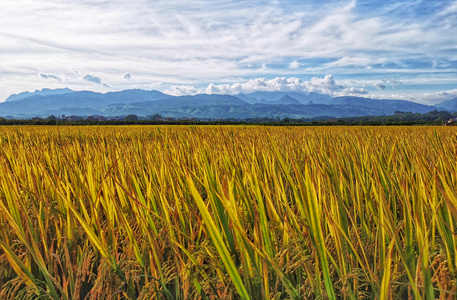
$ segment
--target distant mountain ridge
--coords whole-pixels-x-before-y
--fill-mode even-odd
[[[144,116],[159,114],[165,117],[206,119],[214,119],[281,118],[313,118],[325,116],[338,118],[340,117],[392,115],[397,111],[424,113],[438,109],[439,105],[431,106],[403,100],[380,100],[358,97],[341,97],[333,98],[329,96],[315,93],[281,92],[255,92],[248,94],[229,95],[211,94],[203,94],[191,96],[174,96],[153,90],[149,91],[136,89],[105,93],[106,94],[87,91],[73,91],[67,88],[55,90],[45,89],[39,91],[22,93],[8,97],[7,101],[0,103],[0,116],[12,116],[16,118],[45,117],[52,115],[77,115],[81,116],[102,115],[107,117],[133,115]],[[442,102],[448,107],[457,107],[457,97],[454,102]]]
[[[6,100],[5,102],[9,102],[34,96],[53,95],[58,95],[70,93],[73,93],[74,91],[68,88],[58,89],[47,89],[45,88],[41,90],[37,90],[34,92],[24,92],[17,94],[10,95]]]
[[[301,104],[298,100],[287,95],[286,95],[281,98],[281,99],[274,101],[270,101],[269,104],[273,104],[288,105],[299,105]]]
[[[447,100],[440,103],[436,105],[437,107],[442,108],[449,111],[457,111],[457,98],[452,98],[454,99]]]

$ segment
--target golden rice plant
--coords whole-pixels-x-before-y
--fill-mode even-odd
[[[235,126],[162,126],[39,127],[0,127],[0,299],[358,299],[456,299],[457,294],[457,135],[453,128],[429,127],[291,127]]]

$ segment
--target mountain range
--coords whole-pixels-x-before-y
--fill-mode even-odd
[[[403,100],[381,100],[359,97],[339,97],[333,98],[329,96],[315,93],[281,92],[258,92],[234,95],[202,94],[191,96],[172,96],[155,90],[149,91],[136,89],[105,93],[99,93],[87,91],[74,91],[67,88],[55,90],[46,89],[12,95],[4,102],[0,103],[0,117],[24,118],[69,115],[85,116],[98,115],[109,117],[121,117],[131,114],[142,116],[157,114],[167,117],[182,118],[214,119],[281,118],[292,118],[296,119],[325,117],[334,118],[360,116],[392,115],[398,111],[418,113],[424,113],[434,110],[457,110],[457,98],[445,101],[434,106],[425,105]]]

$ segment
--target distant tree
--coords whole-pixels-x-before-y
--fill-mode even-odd
[[[45,119],[50,120],[56,120],[57,119],[56,116],[55,116],[51,114],[52,115],[50,115]]]
[[[343,119],[338,119],[335,123],[335,124],[340,125],[345,125],[346,123],[347,122]]]
[[[131,115],[127,115],[124,119],[126,121],[134,121],[138,120],[138,116],[134,114],[129,114]]]
[[[152,120],[161,120],[162,116],[159,114],[156,113],[149,118]]]

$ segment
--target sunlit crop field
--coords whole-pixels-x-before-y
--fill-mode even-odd
[[[326,299],[457,299],[457,132],[455,128],[435,127],[308,127],[200,126],[43,127],[0,127],[0,299],[314,299],[320,297]]]

